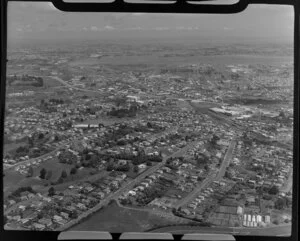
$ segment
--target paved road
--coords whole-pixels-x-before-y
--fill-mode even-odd
[[[6,168],[5,170],[8,170],[16,167],[20,165],[25,165],[39,159],[44,158],[51,155],[56,154],[56,153],[58,150],[63,148],[70,144],[72,142],[77,140],[82,139],[85,137],[89,137],[91,134],[89,133],[85,135],[81,135],[80,137],[75,137],[70,140],[71,141],[66,141],[66,143],[60,145],[52,151],[49,152],[45,154],[38,157],[33,158],[23,161],[17,162],[17,163]]]
[[[21,165],[25,165],[39,159],[44,158],[53,154],[54,154],[61,148],[63,148],[63,146],[59,146],[61,147],[57,148],[56,149],[41,156],[34,158],[29,159],[24,161],[17,162],[16,164],[10,166],[5,169],[6,170],[12,169]]]
[[[174,157],[182,155],[185,151],[193,145],[196,143],[194,142],[192,142],[188,144],[188,145],[174,153],[168,156],[163,157],[163,161],[151,167],[142,173],[137,177],[129,183],[121,188],[117,191],[115,193],[114,198],[118,197],[120,195],[125,192],[130,190],[134,188],[135,185],[139,183],[148,176],[150,175],[161,168],[161,167],[165,165],[167,159],[171,157]]]
[[[76,90],[88,92],[98,93],[102,93],[99,91],[92,90],[81,88],[76,87],[73,85],[71,85],[67,82],[56,76],[44,76],[47,77],[52,78],[60,82],[66,86],[66,87]]]
[[[182,199],[175,205],[174,206],[176,209],[187,204],[192,200],[196,198],[201,190],[207,187],[211,182],[215,180],[215,176],[210,176],[209,174],[208,177],[202,182],[195,187],[193,191],[189,193],[186,197]]]
[[[287,178],[285,185],[279,190],[282,192],[287,192],[292,191],[293,183],[293,169],[292,167],[289,173],[288,180]]]
[[[192,192],[188,194],[189,195],[179,201],[179,202],[173,207],[178,208],[187,204],[192,200],[195,199],[201,190],[206,188],[208,185],[214,181],[222,179],[226,171],[226,167],[229,165],[236,142],[235,140],[232,140],[229,146],[225,155],[222,163],[220,167],[218,175],[216,176],[208,174],[207,178],[202,182],[196,186]]]
[[[55,154],[59,149],[63,148],[68,145],[73,141],[80,138],[75,138],[69,141],[67,141],[67,143],[59,145],[59,146],[52,151],[49,152],[43,155],[33,158],[23,161],[17,162],[16,164],[12,165],[5,169],[6,170],[14,168],[20,165],[27,165],[25,164],[30,163],[36,160],[47,157],[48,156]],[[86,136],[82,136],[83,139]]]
[[[216,180],[219,180],[223,178],[225,174],[226,170],[227,167],[232,159],[232,155],[236,144],[236,142],[237,141],[233,140],[230,143],[230,144],[225,155],[219,170],[219,172],[216,178]]]
[[[197,233],[203,233],[224,234],[243,235],[264,236],[289,236],[291,233],[291,225],[283,225],[281,226],[272,227],[264,228],[253,228],[221,227],[206,227],[180,226],[176,226],[161,228],[151,231],[152,232],[167,232],[175,234]]]

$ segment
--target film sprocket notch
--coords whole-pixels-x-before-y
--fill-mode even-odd
[[[248,5],[248,0],[239,0],[238,2],[231,4],[212,4],[218,0],[190,0],[181,0],[173,1],[168,3],[169,0],[161,0],[162,3],[157,4],[160,0],[149,3],[149,1],[145,1],[146,3],[141,2],[137,3],[127,2],[124,0],[116,0],[110,3],[104,2],[66,2],[62,0],[52,0],[53,5],[58,9],[62,11],[79,12],[146,12],[153,13],[157,12],[166,13],[207,13],[220,14],[237,13],[243,11]],[[198,2],[202,4],[194,4],[191,2]]]

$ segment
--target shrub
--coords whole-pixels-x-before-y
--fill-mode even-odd
[[[71,175],[73,175],[77,173],[77,171],[76,167],[73,167],[70,172]]]
[[[40,171],[40,175],[38,176],[42,179],[45,179],[45,176],[47,172],[45,168],[42,168]]]
[[[55,189],[52,187],[50,187],[48,191],[48,196],[52,196],[55,195]]]
[[[67,176],[67,174],[65,170],[63,170],[61,174],[61,178],[66,178]]]

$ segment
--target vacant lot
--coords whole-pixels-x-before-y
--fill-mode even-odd
[[[152,214],[145,210],[138,210],[128,209],[119,207],[115,202],[104,209],[96,213],[86,220],[79,224],[71,228],[71,230],[88,231],[101,231],[118,232],[116,233],[125,232],[131,232],[133,231],[138,232],[147,230],[151,228],[155,225],[164,225],[173,224],[174,222],[170,221],[166,218],[164,218],[155,214]]]
[[[61,87],[64,86],[62,83],[55,79],[50,77],[43,77],[44,81],[44,87],[48,88],[49,87],[59,87],[57,86]]]
[[[23,146],[27,143],[25,142],[20,142],[18,143],[13,143],[5,144],[4,147],[4,153],[8,153],[16,149],[21,146]]]

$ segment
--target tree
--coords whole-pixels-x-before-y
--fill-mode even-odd
[[[60,184],[64,182],[62,181],[64,181],[62,177],[61,177],[57,180],[56,184]]]
[[[231,179],[232,178],[232,174],[230,172],[226,171],[225,174],[225,178]]]
[[[30,138],[29,136],[28,141],[28,145],[31,147],[34,145],[33,138]]]
[[[211,142],[212,145],[216,145],[218,140],[220,140],[220,138],[218,136],[214,134],[210,142]]]
[[[70,218],[72,219],[76,219],[78,216],[77,212],[75,211],[74,211],[70,213]]]
[[[45,175],[45,179],[48,180],[52,177],[52,170],[47,171],[47,174]]]
[[[21,146],[16,149],[16,153],[28,153],[29,151],[28,147],[24,146]]]
[[[175,207],[172,208],[172,213],[175,214],[176,214],[177,211]]]
[[[139,170],[138,166],[134,166],[134,169],[133,169],[136,174]]]
[[[118,107],[125,104],[127,100],[127,97],[125,96],[120,96],[122,97],[118,97],[114,100],[117,107]]]
[[[280,111],[279,116],[280,117],[284,118],[285,116],[285,115],[284,111]]]
[[[281,210],[286,207],[286,200],[282,198],[280,198],[276,200],[275,204],[275,208]]]
[[[66,178],[67,177],[67,173],[64,169],[61,174],[61,178]]]
[[[172,161],[171,157],[170,159],[169,157],[166,161],[166,164],[170,165]]]
[[[39,214],[38,212],[37,219],[39,219],[43,218],[43,214],[40,212]]]
[[[28,174],[27,175],[28,177],[32,177],[34,172],[33,168],[32,167],[31,165],[28,170]]]
[[[278,187],[276,186],[272,186],[269,191],[268,193],[271,195],[277,195],[279,191]]]
[[[45,179],[45,176],[47,172],[45,168],[42,168],[40,171],[40,175],[38,176],[42,179]]]
[[[203,180],[204,178],[200,176],[198,176],[197,178],[197,182],[198,180],[199,182]]]
[[[99,160],[96,154],[93,154],[90,159],[90,166],[95,167],[97,166],[95,165],[97,165]]]
[[[197,153],[199,154],[195,154],[194,157],[198,166],[201,166],[207,164],[209,162],[209,158],[205,155],[201,153]]]
[[[70,174],[73,175],[77,173],[77,171],[76,167],[74,167],[70,170]]]
[[[264,196],[263,194],[263,199],[266,200],[272,200],[272,196],[265,194]]]
[[[113,163],[109,163],[107,166],[106,170],[108,171],[112,171],[114,168],[114,167]]]
[[[128,162],[126,165],[121,166],[117,167],[118,168],[115,170],[120,171],[128,172],[130,170],[130,166]]]
[[[55,195],[55,191],[54,187],[50,187],[48,191],[48,196],[52,196]]]

